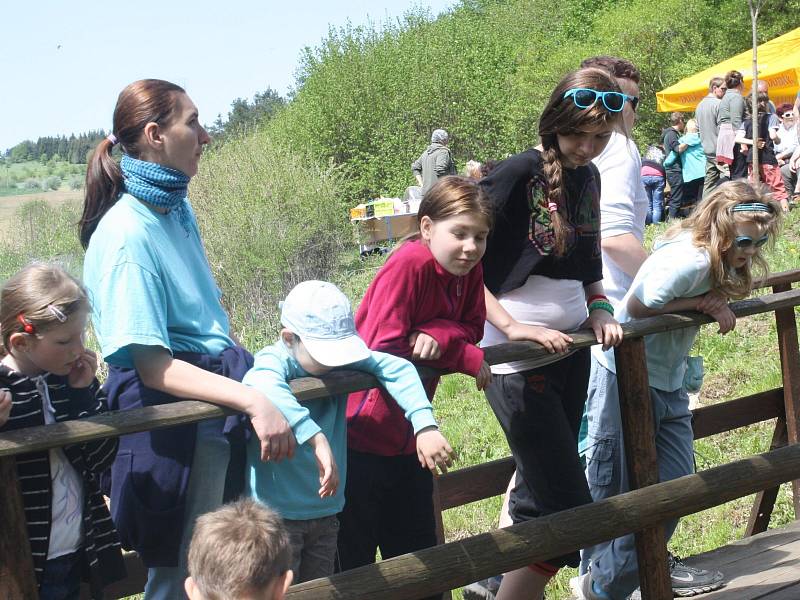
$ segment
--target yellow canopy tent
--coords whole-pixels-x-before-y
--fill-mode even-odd
[[[769,85],[770,98],[776,105],[786,102],[793,103],[800,83],[800,28],[798,28],[758,46],[758,59],[759,79],[765,80]],[[739,70],[744,76],[745,87],[748,94],[752,80],[752,49],[748,50],[683,80],[657,93],[657,110],[662,112],[683,111],[694,111],[697,105],[708,93],[709,80],[716,76],[723,76],[729,70]]]

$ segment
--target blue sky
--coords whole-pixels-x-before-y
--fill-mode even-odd
[[[219,112],[226,116],[231,102],[238,97],[249,98],[270,86],[283,95],[294,85],[294,74],[302,48],[317,45],[332,26],[357,25],[396,19],[413,6],[427,8],[435,15],[454,5],[455,0],[235,0],[157,1],[37,0],[5,3],[0,48],[2,83],[0,94],[0,152],[26,139],[110,128],[114,104],[119,91],[130,82],[145,77],[165,78],[185,87],[199,109],[202,122],[211,123]]]

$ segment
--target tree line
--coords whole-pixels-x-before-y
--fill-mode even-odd
[[[10,163],[17,163],[29,161],[38,161],[42,163],[53,162],[66,162],[74,164],[86,164],[88,157],[95,147],[107,134],[101,129],[78,134],[72,134],[68,136],[53,136],[39,137],[35,142],[26,140],[5,151],[4,158]]]

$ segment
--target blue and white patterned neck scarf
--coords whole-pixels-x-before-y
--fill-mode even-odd
[[[170,213],[174,211],[179,221],[188,236],[191,230],[189,208],[186,200],[190,178],[180,171],[154,163],[135,159],[125,154],[122,158],[120,165],[124,180],[125,191],[138,199],[158,208],[167,209]]]

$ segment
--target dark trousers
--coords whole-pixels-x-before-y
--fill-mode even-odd
[[[734,144],[733,161],[730,167],[730,180],[745,179],[748,177],[748,172],[747,155],[740,152],[740,144]]]
[[[83,556],[82,550],[77,552],[46,561],[39,588],[39,600],[78,600],[80,596],[80,587]]]
[[[342,571],[374,563],[376,558],[376,551],[380,549],[381,557],[385,559],[437,545],[432,494],[433,490],[432,473],[420,466],[416,455],[384,456],[348,450],[348,459],[344,509],[339,515],[338,568]],[[441,596],[435,596],[430,598],[438,600]]]
[[[558,362],[524,372],[505,375],[495,375],[486,391],[486,396],[506,436],[515,461],[517,478],[509,500],[510,515],[515,524],[577,506],[590,503],[592,499],[577,450],[577,438],[586,400],[590,366],[590,353],[587,347]],[[575,567],[580,563],[579,552],[575,552],[545,561],[554,567],[570,566]]]
[[[666,170],[666,178],[670,188],[670,197],[667,209],[668,218],[675,218],[679,215],[679,211],[684,199],[683,198],[683,180],[681,170]]]
[[[689,215],[697,204],[701,195],[704,178],[700,178],[683,183],[682,193],[683,203],[683,210],[682,211],[685,216]]]

